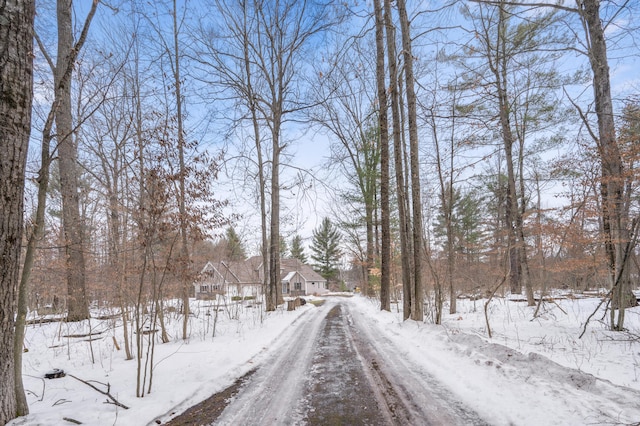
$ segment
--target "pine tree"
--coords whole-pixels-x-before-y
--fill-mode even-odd
[[[233,261],[246,259],[246,252],[242,242],[240,238],[233,227],[229,227],[226,232],[226,254],[229,260],[233,260]]]
[[[342,253],[339,246],[341,236],[338,230],[332,223],[329,218],[324,217],[321,225],[313,232],[313,239],[311,247],[312,254],[311,258],[314,262],[315,270],[326,279],[330,280],[336,277],[338,270],[338,264]]]
[[[475,250],[482,236],[481,224],[482,218],[482,210],[481,206],[483,199],[476,193],[472,191],[467,191],[463,192],[458,189],[453,189],[453,205],[451,209],[450,215],[452,235],[451,236],[453,249],[456,253],[468,255],[472,254]],[[440,210],[435,219],[434,228],[434,236],[440,240],[443,246],[446,246],[447,231],[446,216],[444,211],[445,207],[440,205]]]
[[[289,249],[285,238],[284,236],[280,235],[279,241],[280,239],[279,247],[280,255],[280,259],[289,257],[288,254]]]
[[[307,256],[304,252],[304,248],[302,244],[302,238],[296,234],[292,239],[290,253],[292,258],[298,259],[301,263],[305,264],[307,261]]]

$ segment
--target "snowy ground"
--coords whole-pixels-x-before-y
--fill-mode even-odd
[[[583,339],[578,339],[582,324],[599,302],[597,298],[574,300],[566,299],[544,304],[541,317],[532,321],[533,310],[521,303],[495,298],[489,309],[493,339],[487,337],[482,301],[458,301],[458,314],[445,316],[443,327],[401,320],[401,313],[380,312],[376,302],[360,297],[346,300],[355,319],[366,319],[378,341],[395,347],[401,355],[443,383],[449,391],[491,424],[539,425],[630,424],[640,423],[640,308],[628,309],[626,322],[631,334],[609,332],[596,314]],[[152,389],[142,398],[136,398],[136,361],[124,361],[121,326],[114,320],[91,320],[90,325],[56,323],[28,326],[25,345],[30,350],[24,354],[24,378],[31,415],[13,421],[10,425],[40,425],[69,424],[64,417],[92,425],[136,425],[151,424],[168,413],[181,411],[230,385],[235,379],[257,366],[285,345],[287,334],[301,321],[322,311],[309,304],[293,312],[279,311],[267,315],[254,308],[230,308],[220,312],[214,338],[212,309],[199,302],[190,323],[190,339],[186,342],[179,339],[181,324],[180,318],[168,318],[172,342],[156,346]],[[89,381],[103,391],[109,383],[111,394],[130,409],[104,403],[107,398],[70,375]],[[63,368],[70,376],[46,381],[42,376],[53,368]],[[93,333],[103,331],[90,342],[86,338],[64,337],[88,332],[90,327]],[[115,349],[114,336],[121,349]]]
[[[640,420],[640,387],[638,380],[640,353],[640,307],[627,311],[627,324],[636,336],[607,332],[602,322],[594,321],[583,338],[578,340],[582,323],[599,303],[599,299],[566,300],[544,305],[544,316],[532,321],[534,308],[527,307],[526,303],[495,299],[489,308],[493,338],[488,340],[483,308],[484,301],[459,301],[458,314],[445,316],[443,327],[411,321],[401,322],[399,313],[374,313],[378,303],[369,302],[368,310],[381,333],[397,345],[405,357],[418,363],[443,383],[463,402],[491,424],[506,425],[545,425],[638,424]]]

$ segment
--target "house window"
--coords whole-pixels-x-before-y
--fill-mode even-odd
[[[290,289],[289,284],[288,282],[283,282],[282,285],[282,292],[283,294],[287,294],[291,291],[288,290]]]
[[[296,282],[294,285],[294,289],[297,290],[302,290],[302,284],[300,282]]]
[[[209,290],[208,291],[208,286],[206,285],[201,285],[200,288],[200,292],[208,292]]]

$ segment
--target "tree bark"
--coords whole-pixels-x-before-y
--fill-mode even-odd
[[[272,146],[271,195],[271,212],[270,235],[270,260],[269,273],[270,277],[268,287],[267,311],[272,311],[276,309],[279,301],[279,295],[281,294],[280,283],[280,205],[280,186],[279,179],[280,157],[280,114],[277,107],[273,112]]]
[[[419,155],[419,143],[418,139],[415,85],[413,67],[413,60],[409,20],[407,14],[405,0],[397,0],[402,36],[403,55],[405,64],[405,80],[407,104],[410,156],[411,186],[413,222],[412,232],[413,236],[413,274],[415,299],[412,304],[411,318],[417,321],[423,321],[424,317],[423,299],[424,295],[422,280],[423,227],[422,212]]]
[[[77,145],[73,133],[73,119],[71,109],[71,88],[70,79],[65,81],[65,75],[68,68],[72,68],[75,61],[73,49],[72,0],[57,0],[58,46],[54,82],[56,89],[56,100],[59,104],[56,113],[56,131],[58,144],[60,183],[60,190],[62,198],[62,210],[64,243],[65,247],[65,262],[67,282],[67,321],[79,321],[89,318],[88,302],[86,295],[86,275],[83,242],[84,224],[80,214],[78,183]]]
[[[384,47],[384,24],[380,0],[374,0],[375,26],[377,91],[378,97],[378,113],[380,145],[380,156],[381,172],[380,176],[381,218],[381,286],[380,290],[381,310],[390,311],[390,296],[391,250],[389,192],[389,148],[386,86],[385,82]]]
[[[618,315],[615,319],[615,307],[611,312],[611,327],[615,330],[624,330],[624,309],[632,304],[632,300],[629,296],[630,288],[628,269],[624,263],[626,246],[629,240],[628,219],[624,213],[624,169],[616,136],[608,61],[605,36],[601,21],[598,0],[583,0],[578,2],[579,11],[584,23],[589,51],[589,59],[593,75],[593,84],[595,107],[598,125],[598,138],[597,142],[602,168],[601,196],[602,200],[602,222],[605,235],[605,246],[612,286],[619,279],[619,283],[613,294],[613,304],[617,309]]]
[[[15,359],[15,348],[19,346],[22,352],[22,339],[15,335],[15,321],[17,292],[19,281],[20,255],[23,223],[25,170],[31,126],[31,113],[33,90],[33,25],[35,13],[35,5],[33,1],[2,0],[0,4],[0,77],[0,201],[0,285],[0,378],[0,424],[4,424],[16,417],[28,413],[21,378],[21,361]],[[18,378],[20,383],[16,386]]]
[[[179,30],[177,16],[178,13],[176,0],[173,0],[172,17],[173,52],[167,52],[170,56],[173,55],[173,62],[172,66],[173,76],[173,81],[175,88],[176,112],[179,167],[179,200],[178,200],[180,231],[180,274],[183,310],[183,316],[182,338],[186,340],[188,336],[189,306],[189,292],[191,287],[190,268],[190,256],[188,244],[188,218],[186,208],[186,195],[185,183],[187,176],[184,153],[185,148],[184,122],[182,101],[181,58],[181,54],[179,42]]]
[[[392,20],[392,11],[390,1],[384,0],[384,20],[386,29],[387,49],[387,54],[389,62],[389,72],[390,78],[389,95],[391,99],[392,121],[393,130],[394,162],[399,219],[401,251],[403,296],[403,319],[408,319],[411,315],[411,307],[413,303],[411,289],[414,285],[412,272],[413,266],[413,259],[411,255],[410,244],[411,235],[410,231],[411,221],[408,214],[409,210],[407,201],[409,197],[406,192],[403,162],[404,147],[401,132],[403,132],[400,115],[398,75],[396,56],[396,46],[395,27]]]
[[[250,43],[248,31],[249,31],[248,8],[246,4],[243,4],[242,16],[243,20],[243,27],[238,29],[241,31],[243,40],[243,58],[246,83],[246,91],[248,106],[250,112],[257,158],[258,187],[258,191],[260,202],[261,224],[261,250],[263,277],[263,293],[266,298],[269,274],[269,252],[267,231],[266,184],[262,146],[262,141],[258,116],[258,107],[256,99],[257,94],[254,92],[250,55],[249,51]]]

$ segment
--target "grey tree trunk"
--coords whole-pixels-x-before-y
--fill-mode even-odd
[[[616,308],[611,310],[611,327],[615,330],[624,330],[624,309],[634,304],[635,299],[630,296],[630,284],[624,259],[627,244],[629,240],[628,219],[624,213],[624,169],[616,136],[605,35],[601,20],[598,0],[578,0],[579,11],[585,26],[589,57],[593,76],[593,84],[595,107],[598,125],[598,137],[597,144],[602,166],[601,194],[602,198],[602,222],[605,235],[605,246],[608,257],[608,265],[614,290],[613,295],[613,304]]]
[[[20,360],[16,362],[14,354],[17,346],[22,352],[22,338],[15,336],[15,321],[17,293],[19,278],[21,242],[23,226],[25,168],[31,127],[31,113],[33,90],[33,25],[35,13],[34,1],[1,0],[0,5],[0,96],[0,201],[0,285],[0,378],[0,424],[5,424],[17,416],[27,414],[28,410],[21,381]]]
[[[268,295],[266,307],[267,311],[271,311],[275,310],[278,304],[281,292],[280,285],[280,192],[279,194],[280,186],[279,174],[280,164],[280,131],[281,121],[279,108],[276,107],[273,112],[272,145],[271,194],[271,212],[270,235],[270,255],[269,272]]]
[[[73,133],[73,119],[71,109],[71,86],[70,81],[63,81],[68,68],[73,66],[74,52],[72,18],[72,0],[57,0],[58,45],[54,83],[57,90],[55,94],[58,105],[56,113],[56,130],[59,156],[60,190],[62,198],[62,211],[65,252],[65,263],[67,282],[67,321],[79,321],[89,318],[88,302],[86,295],[86,275],[83,242],[84,224],[80,214],[78,190],[79,170],[77,162],[77,147]]]
[[[269,271],[269,254],[267,230],[267,216],[266,203],[267,199],[266,188],[266,183],[262,145],[262,141],[258,116],[258,105],[256,99],[257,94],[254,90],[252,77],[251,62],[249,51],[250,42],[249,35],[248,11],[246,7],[243,10],[243,27],[235,29],[241,32],[243,40],[243,58],[245,71],[247,100],[250,113],[254,136],[254,143],[256,148],[258,175],[258,191],[260,202],[261,224],[261,252],[263,272],[263,294],[266,295],[266,291],[268,285]]]
[[[409,137],[410,157],[411,185],[413,221],[412,235],[413,233],[414,287],[415,300],[413,300],[411,318],[417,321],[423,321],[424,317],[424,292],[422,280],[423,230],[421,191],[417,121],[415,85],[413,67],[413,59],[409,21],[404,0],[397,0],[402,36],[403,56],[405,64],[405,80],[407,104]]]
[[[186,208],[186,194],[185,183],[187,176],[184,153],[185,151],[184,122],[182,101],[181,58],[181,52],[179,42],[179,29],[177,16],[178,12],[176,0],[173,0],[173,8],[172,12],[173,24],[172,32],[173,38],[173,52],[166,52],[173,56],[173,62],[172,67],[175,92],[178,150],[179,164],[179,199],[178,201],[180,229],[180,278],[182,286],[183,319],[182,338],[187,340],[188,336],[189,306],[189,292],[191,285],[191,281],[189,272],[190,264],[190,254],[188,244],[188,218]]]
[[[391,251],[389,192],[389,145],[388,132],[387,101],[384,59],[385,55],[384,46],[384,22],[380,0],[374,0],[375,26],[377,93],[379,113],[378,112],[380,147],[380,163],[381,167],[380,182],[381,228],[381,286],[380,290],[381,310],[390,311],[390,295]]]
[[[15,328],[16,335],[14,345],[14,351],[16,378],[16,394],[18,398],[18,415],[24,415],[29,413],[21,375],[22,367],[22,359],[26,322],[26,317],[28,309],[28,290],[29,280],[35,259],[37,241],[42,239],[44,232],[46,202],[49,180],[49,172],[51,159],[50,155],[51,131],[54,115],[55,102],[45,124],[42,137],[41,158],[41,166],[37,180],[38,184],[37,203],[36,210],[31,228],[31,233],[28,237],[18,294],[18,305]]]
[[[413,303],[411,289],[414,285],[412,270],[414,265],[410,247],[411,231],[410,232],[411,220],[409,216],[408,201],[409,197],[406,191],[403,162],[404,147],[402,136],[403,129],[401,125],[398,79],[398,73],[396,55],[396,44],[395,27],[393,23],[391,5],[389,0],[384,0],[384,21],[386,29],[387,53],[389,64],[389,73],[390,77],[389,94],[391,98],[392,121],[393,129],[394,163],[398,204],[401,250],[403,297],[403,319],[408,319],[411,315],[411,307]]]
[[[527,297],[528,306],[535,306],[535,301],[529,268],[528,253],[525,234],[524,219],[527,207],[527,201],[525,184],[524,165],[524,156],[525,154],[524,139],[520,137],[520,143],[518,159],[519,192],[518,205],[518,211],[516,221],[518,233],[520,263],[522,271],[521,281]]]

